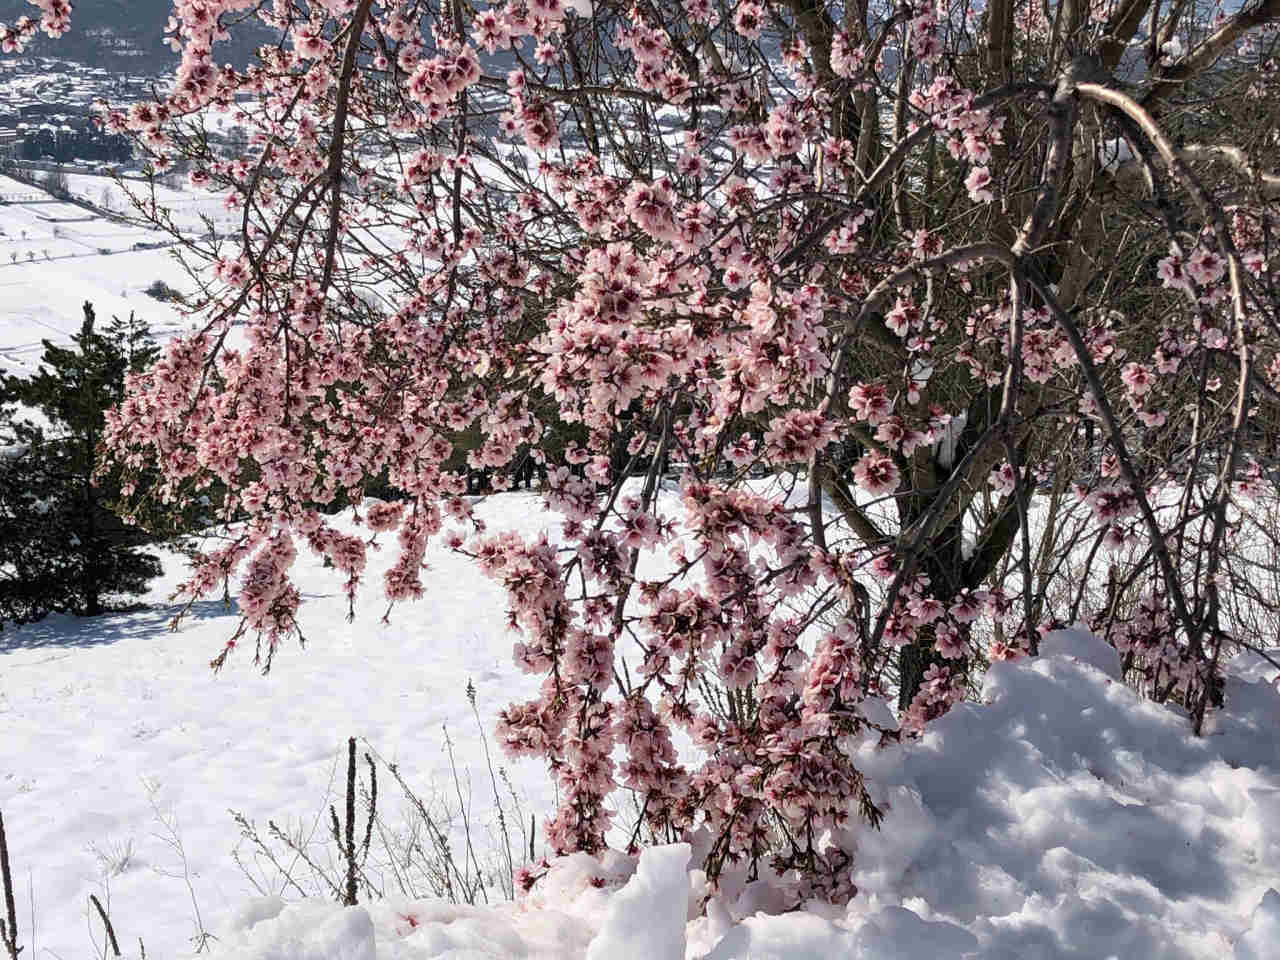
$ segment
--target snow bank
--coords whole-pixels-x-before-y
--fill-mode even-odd
[[[648,850],[636,862],[613,852],[598,860],[581,854],[557,860],[532,894],[517,903],[480,909],[425,902],[349,908],[312,903],[249,909],[251,921],[225,936],[214,956],[253,960],[282,957],[330,960],[529,958],[607,960],[939,960],[1096,960],[1134,958],[1263,960],[1280,951],[1280,751],[1276,737],[1280,698],[1267,673],[1247,659],[1227,682],[1228,705],[1209,736],[1196,740],[1179,711],[1142,701],[1120,683],[1116,652],[1082,630],[1067,630],[1046,636],[1041,657],[992,666],[982,691],[984,703],[960,705],[915,743],[878,750],[869,740],[851,745],[888,811],[882,830],[863,834],[854,876],[861,892],[846,911],[817,904],[781,916],[752,911],[745,894],[730,904],[711,897],[700,916],[700,872],[689,872],[690,847],[682,844]]]
[[[1235,960],[1264,960],[1275,956],[1280,947],[1280,892],[1274,889],[1269,889],[1253,913],[1250,926],[1237,943],[1235,951]]]
[[[611,900],[606,911],[602,928],[587,950],[587,960],[620,960],[625,957],[650,958],[654,960],[683,960],[685,955],[687,914],[689,910],[689,872],[691,849],[687,843],[645,850],[641,855],[635,875]]]
[[[957,922],[980,938],[982,957],[1222,957],[1271,883],[1280,857],[1280,756],[1275,735],[1280,699],[1269,685],[1232,678],[1228,683],[1229,710],[1218,719],[1216,734],[1196,741],[1180,712],[1143,701],[1114,679],[1118,665],[1107,647],[1081,631],[1062,631],[1047,638],[1040,658],[992,666],[982,692],[986,705],[962,705],[931,729],[916,746],[877,753],[863,747],[861,765],[894,807],[881,833],[867,838],[859,885],[873,897],[918,905],[921,912]],[[916,834],[907,848],[894,840],[905,830]]]

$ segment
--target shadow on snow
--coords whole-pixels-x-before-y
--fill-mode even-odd
[[[66,614],[52,614],[36,623],[15,627],[6,627],[0,634],[0,655],[17,651],[111,645],[129,637],[167,632],[172,619],[183,607],[177,604],[160,604],[133,611],[108,613],[95,617],[82,617]],[[194,602],[184,616],[184,624],[194,621],[239,615],[238,605],[233,601],[229,604],[220,599]]]

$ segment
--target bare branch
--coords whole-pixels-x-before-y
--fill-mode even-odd
[[[333,132],[330,144],[326,176],[331,194],[328,229],[326,241],[324,272],[320,288],[322,292],[327,290],[332,279],[341,217],[343,176],[343,153],[350,94],[357,53],[373,0],[362,0],[352,18],[337,86]]]
[[[1027,282],[1050,310],[1076,355],[1084,379],[1089,388],[1112,443],[1121,472],[1136,500],[1162,572],[1164,582],[1179,619],[1190,635],[1192,631],[1192,616],[1162,530],[1146,495],[1106,391],[1088,348],[1075,321],[1066,313],[1043,281],[1020,267]]]
[[[1148,107],[1168,94],[1172,89],[1210,67],[1247,32],[1259,26],[1280,19],[1280,0],[1259,0],[1256,4],[1246,9],[1242,9],[1170,67],[1160,71],[1153,78],[1153,87],[1143,99],[1143,106]]]
[[[1174,155],[1185,162],[1220,161],[1233,168],[1255,185],[1263,199],[1271,200],[1280,199],[1280,174],[1263,172],[1252,164],[1243,150],[1234,146],[1222,144],[1189,144],[1173,148]],[[1141,175],[1141,164],[1135,159],[1119,165],[1114,172],[1115,179],[1123,186],[1128,186]]]
[[[0,813],[0,884],[3,888],[5,912],[5,920],[0,920],[0,946],[4,947],[10,960],[16,960],[23,947],[17,946],[17,935],[16,912],[6,835],[2,813]]]
[[[1151,0],[1123,0],[1107,27],[1099,47],[1103,64],[1107,70],[1114,70],[1129,42],[1135,35],[1144,15],[1151,4]]]

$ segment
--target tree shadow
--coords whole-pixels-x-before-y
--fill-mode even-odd
[[[167,632],[172,619],[184,606],[177,604],[158,604],[122,612],[113,612],[94,617],[81,617],[68,614],[53,614],[36,623],[16,627],[6,626],[0,634],[0,655],[23,650],[82,648],[110,645],[127,638],[143,634]],[[239,617],[239,608],[234,600],[229,604],[221,600],[208,600],[193,603],[183,616],[183,623],[225,617]]]

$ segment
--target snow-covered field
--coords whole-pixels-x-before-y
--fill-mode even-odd
[[[5,177],[0,177],[0,196],[18,199],[0,205],[0,273],[14,272],[31,262],[65,258],[75,258],[134,251],[136,244],[158,244],[168,242],[169,238],[161,232],[112,221],[76,204],[56,201],[27,184]],[[90,196],[90,201],[97,202],[98,198]],[[123,212],[125,207],[119,203],[118,208]]]
[[[39,362],[42,337],[65,343],[81,327],[83,302],[93,302],[98,317],[108,321],[113,315],[126,319],[131,311],[147,321],[160,340],[187,326],[175,305],[159,302],[142,292],[159,279],[178,291],[190,288],[190,283],[168,249],[133,249],[135,242],[156,243],[164,235],[98,218],[79,206],[54,202],[0,203],[0,329],[0,373],[29,373]],[[32,187],[0,177],[0,194],[10,195],[18,189],[31,193]],[[114,251],[103,255],[99,249]]]
[[[152,250],[25,264],[17,268],[0,268],[0,372],[15,374],[31,373],[39,364],[43,338],[66,343],[80,328],[83,320],[82,303],[92,301],[98,317],[106,321],[115,315],[126,320],[131,312],[147,321],[157,339],[164,339],[188,325],[175,306],[146,296],[142,291],[159,278],[178,290],[187,286],[167,250]]]
[[[211,219],[218,231],[238,230],[241,224],[240,212],[226,209],[221,195],[193,187],[187,184],[178,189],[158,184],[154,187],[154,199],[157,205],[163,208],[180,230],[196,233],[207,233],[205,218]],[[152,189],[145,181],[128,179],[119,184],[110,177],[86,174],[68,174],[68,183],[71,193],[106,209],[129,215],[135,213],[131,197],[148,205],[153,196]]]
[[[150,957],[179,956],[194,931],[191,898],[180,878],[184,867],[166,841],[160,814],[177,822],[202,917],[215,930],[255,892],[230,856],[240,834],[227,810],[234,809],[265,828],[266,820],[312,826],[345,787],[334,768],[349,736],[366,738],[426,799],[455,785],[443,734],[446,724],[464,785],[471,778],[477,839],[487,838],[493,797],[479,732],[465,689],[470,679],[485,728],[512,697],[533,697],[536,686],[512,667],[501,591],[444,551],[428,557],[441,588],[418,604],[398,610],[389,626],[379,623],[383,607],[371,596],[350,625],[332,572],[301,560],[306,650],[285,648],[267,677],[254,670],[248,650],[215,676],[207,665],[236,627],[236,613],[216,602],[198,604],[180,631],[166,629],[175,611],[164,599],[182,576],[182,558],[169,556],[146,611],[85,621],[59,616],[0,635],[0,725],[5,731],[0,759],[0,797],[21,899],[34,898],[35,934],[24,902],[24,940],[39,946],[30,956],[82,957],[91,951],[86,926],[87,895],[110,890],[112,922],[134,948],[142,935]],[[546,811],[553,801],[548,780],[536,763],[515,768],[525,813]],[[495,504],[494,520],[533,531],[541,522],[531,499],[512,497]],[[384,783],[380,809],[391,809],[397,788]]]

